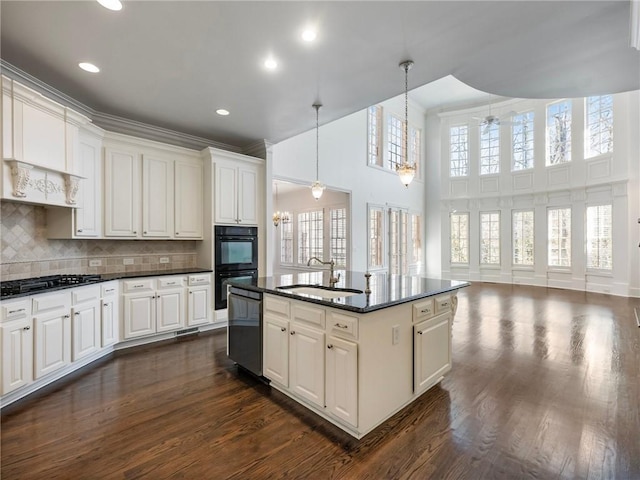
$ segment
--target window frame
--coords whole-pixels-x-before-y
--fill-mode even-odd
[[[384,112],[384,108],[380,105],[372,105],[367,108],[367,165],[384,168],[383,140]],[[374,116],[376,120],[375,133],[375,138],[372,138],[372,116]],[[374,144],[376,150],[375,155],[372,151]],[[375,110],[375,114],[372,115],[372,109]],[[375,158],[375,162],[371,162],[372,158]]]
[[[501,212],[498,210],[491,210],[487,211],[479,211],[479,263],[481,267],[498,268],[501,266],[502,245],[501,224],[502,224],[501,217]],[[497,241],[497,262],[483,262],[483,241],[485,240],[483,236],[483,215],[497,215],[498,234]],[[491,241],[495,240],[492,236],[488,239]]]
[[[535,221],[535,209],[520,209],[516,210],[512,210],[511,221],[511,259],[512,267],[516,269],[533,269],[535,266]],[[531,240],[532,250],[532,259],[531,263],[516,263],[516,246],[515,231],[516,233],[515,224],[515,217],[517,214],[531,212],[532,216],[532,227],[531,229],[533,237]]]
[[[572,246],[573,236],[573,210],[571,206],[549,206],[547,209],[547,222],[546,226],[547,238],[547,269],[551,271],[570,271],[573,265],[573,250]],[[562,210],[569,210],[569,234],[568,238],[569,250],[569,265],[551,265],[551,253],[552,241],[551,230],[550,215],[552,211],[559,211]]]
[[[386,253],[387,245],[387,235],[385,207],[381,205],[371,204],[367,204],[367,267],[369,271],[379,271],[386,270],[387,266],[387,257]],[[371,245],[372,239],[371,234],[372,230],[371,219],[371,213],[374,211],[379,212],[381,220],[380,229],[377,242],[381,244],[380,253],[381,264],[377,265],[373,265],[371,262]]]
[[[448,136],[448,144],[449,148],[448,150],[449,166],[448,170],[449,178],[468,178],[470,175],[470,154],[469,123],[460,123],[460,124],[449,125]],[[466,153],[465,164],[463,167],[458,166],[455,170],[460,171],[465,173],[454,174],[453,160],[452,155],[453,155],[452,130],[456,128],[458,129],[463,128],[466,130],[466,137],[465,144],[466,148],[465,153]],[[459,133],[455,136],[460,137]]]
[[[449,248],[450,252],[449,259],[451,266],[463,266],[468,267],[470,264],[470,212],[468,211],[461,212],[455,211],[449,212]],[[466,261],[462,262],[458,261],[454,261],[453,254],[453,225],[452,220],[454,216],[466,216]],[[460,242],[460,238],[459,234],[457,238]]]
[[[479,144],[478,148],[479,176],[500,175],[500,164],[501,160],[500,155],[500,141],[501,143],[500,126],[498,123],[493,123],[489,125],[480,125],[478,139]],[[490,152],[495,148],[497,148],[497,158],[491,154],[487,157],[483,155],[483,151],[488,150]],[[489,144],[487,147],[483,147],[486,128],[488,127],[488,136],[487,140]],[[483,164],[483,161],[488,158],[490,161],[487,165]],[[496,171],[483,171],[485,168],[489,170],[494,169]],[[493,139],[497,144],[493,146],[492,141]],[[495,138],[492,137],[492,133],[496,134]],[[498,161],[494,163],[495,159]]]
[[[609,275],[613,275],[614,251],[613,245],[614,241],[614,231],[613,227],[614,223],[614,213],[613,202],[602,202],[598,203],[594,203],[585,205],[584,218],[584,226],[585,230],[584,234],[585,246],[584,254],[585,258],[585,267],[587,272],[592,273],[597,273]],[[606,268],[601,266],[590,266],[589,245],[589,228],[588,219],[589,209],[593,208],[606,207],[604,206],[610,207],[610,223],[609,227],[610,233],[610,268]]]
[[[573,128],[573,107],[571,99],[561,99],[561,100],[547,104],[545,110],[545,167],[552,167],[567,164],[573,160],[573,144],[572,140]],[[552,163],[551,160],[551,148],[552,148],[550,135],[549,116],[550,118],[549,110],[550,108],[567,103],[569,116],[567,124],[568,126],[566,138],[566,149],[568,153],[563,161]]]
[[[317,246],[314,251],[311,241],[309,244],[308,251],[309,258],[316,256],[320,258],[324,257],[325,238],[324,225],[325,218],[324,211],[324,207],[320,208],[308,209],[296,212],[296,218],[297,230],[296,234],[297,243],[296,247],[297,251],[294,261],[296,266],[302,266],[306,267],[309,259],[305,261],[301,261],[301,239],[300,216],[306,214],[321,213],[322,217],[320,223],[322,227],[322,239],[320,243],[321,247],[320,253],[317,253]],[[313,221],[319,221],[316,219],[314,220],[310,218],[309,222],[310,226]]]
[[[517,172],[530,171],[535,168],[535,124],[536,116],[534,110],[528,110],[516,114],[512,116],[513,123],[511,126],[511,172]],[[531,126],[530,135],[531,149],[522,149],[522,152],[527,152],[531,151],[531,165],[524,168],[515,168],[515,155],[516,151],[515,136],[516,135],[514,129],[519,126],[516,119],[518,117],[527,116],[532,115],[530,122]],[[527,141],[522,142],[522,146],[530,141],[527,137]],[[520,125],[525,125],[529,123],[529,119],[526,121]],[[524,155],[526,160],[528,160],[528,156]]]
[[[614,140],[614,125],[615,119],[614,115],[613,94],[608,94],[606,95],[598,95],[586,97],[584,99],[584,159],[589,160],[603,156],[612,155],[615,147]],[[593,153],[591,149],[591,124],[589,122],[589,100],[596,98],[602,99],[604,97],[610,98],[610,120],[611,124],[610,129],[610,149],[606,151],[602,152]],[[597,124],[599,128],[598,136],[602,137],[602,111],[600,108],[598,117],[601,119]],[[600,100],[599,105],[601,106],[602,102]]]

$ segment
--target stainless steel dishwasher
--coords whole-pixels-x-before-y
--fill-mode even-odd
[[[231,286],[229,290],[228,301],[228,319],[227,352],[229,358],[245,369],[258,376],[262,376],[262,293]]]

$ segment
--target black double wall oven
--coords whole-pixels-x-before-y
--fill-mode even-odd
[[[229,280],[244,283],[253,283],[258,276],[258,227],[230,226],[215,226],[215,244],[214,248],[215,254],[215,310],[227,309],[227,284]]]

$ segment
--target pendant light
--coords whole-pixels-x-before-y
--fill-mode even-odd
[[[316,103],[312,105],[316,110],[316,179],[310,186],[312,194],[316,201],[322,196],[325,187],[319,180],[319,124],[318,120],[319,116],[319,110],[322,104]]]
[[[405,71],[405,120],[403,136],[404,142],[404,149],[405,157],[402,165],[398,165],[396,169],[401,181],[406,187],[410,184],[414,177],[416,172],[416,164],[410,164],[408,160],[409,154],[409,150],[408,146],[409,140],[408,107],[408,72],[412,67],[415,62],[408,60],[400,63],[399,66]]]

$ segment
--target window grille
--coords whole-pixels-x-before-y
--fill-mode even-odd
[[[547,123],[546,127],[547,137],[547,149],[546,166],[561,164],[571,161],[571,125],[572,119],[571,104],[569,100],[552,104],[547,107]]]
[[[602,96],[586,97],[586,113],[585,158],[588,158],[603,154],[610,153],[613,151],[613,99],[612,95],[606,95]]]
[[[454,177],[469,176],[468,140],[468,127],[464,125],[450,127],[450,176]]]
[[[512,231],[513,237],[513,265],[521,265],[530,266],[534,264],[534,210],[528,210],[526,211],[517,211],[513,213]]]
[[[534,168],[534,112],[526,112],[512,117],[513,122],[512,131],[512,170],[516,171]]]
[[[480,215],[480,227],[481,231],[480,248],[480,263],[488,265],[500,265],[500,212],[482,212]]]
[[[469,264],[469,213],[451,213],[450,218],[451,231],[450,235],[451,253],[451,263],[462,264]]]
[[[571,267],[571,208],[554,208],[548,210],[548,266],[555,267]]]

